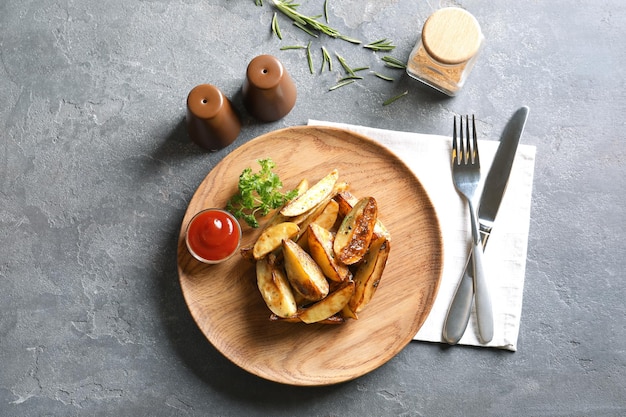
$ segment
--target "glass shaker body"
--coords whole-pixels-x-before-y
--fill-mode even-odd
[[[479,23],[469,12],[457,7],[447,7],[439,10],[432,14],[425,22],[420,39],[411,53],[406,70],[410,76],[450,96],[455,96],[464,84],[475,63],[477,57],[483,45],[484,39]]]

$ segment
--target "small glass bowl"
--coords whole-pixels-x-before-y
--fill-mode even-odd
[[[185,242],[188,250],[193,257],[199,261],[208,264],[217,264],[225,261],[232,257],[238,250],[240,246],[242,234],[241,226],[238,221],[232,214],[225,210],[216,208],[209,208],[196,213],[190,221],[187,227],[185,235]],[[215,227],[214,232],[221,230],[226,226],[222,223],[225,219],[227,223],[225,231],[225,235],[222,242],[219,242],[220,237],[215,233],[209,236],[201,236],[202,228],[208,226],[211,222]],[[219,241],[215,244],[208,245],[203,248],[202,245],[207,243],[206,238],[213,238]],[[233,243],[226,239],[230,236],[234,236]],[[210,250],[214,251],[214,256],[208,256]],[[228,247],[223,243],[228,243]],[[204,220],[205,224],[200,223]],[[212,212],[215,216],[211,216]],[[232,225],[232,228],[227,226]]]

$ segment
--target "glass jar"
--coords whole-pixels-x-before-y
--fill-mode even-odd
[[[456,7],[447,7],[437,11],[430,16],[424,24],[420,39],[411,53],[406,70],[408,75],[450,96],[454,96],[464,84],[483,45],[484,38],[479,24],[473,15],[463,9]]]

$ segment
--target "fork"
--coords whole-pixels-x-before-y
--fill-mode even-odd
[[[465,130],[462,116],[460,116],[459,132],[457,136],[457,126],[456,115],[454,121],[452,151],[452,173],[454,186],[467,202],[470,214],[472,233],[472,248],[471,252],[475,303],[479,334],[482,343],[488,343],[493,337],[493,325],[491,299],[486,284],[482,260],[483,250],[475,206],[476,190],[480,181],[480,165],[475,120],[472,114],[472,129],[470,133],[469,116],[465,115]]]

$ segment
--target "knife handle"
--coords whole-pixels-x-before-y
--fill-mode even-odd
[[[469,321],[474,293],[474,289],[473,274],[470,268],[473,262],[472,253],[470,253],[464,267],[462,276],[457,287],[456,291],[449,308],[443,330],[443,340],[450,344],[457,344],[462,337],[467,327]],[[483,251],[486,247],[491,231],[491,227],[484,226],[481,222],[480,229]]]
[[[491,298],[489,293],[482,262],[483,254],[483,248],[480,241],[474,245],[472,253],[474,269],[473,272],[474,279],[475,301],[476,313],[480,340],[485,344],[491,341],[493,337],[493,311],[491,302]]]
[[[443,330],[443,339],[450,344],[457,344],[465,332],[470,317],[474,291],[474,286],[473,279],[470,273],[469,266],[472,261],[471,252],[465,264],[463,275],[458,285],[454,296],[449,308]]]

